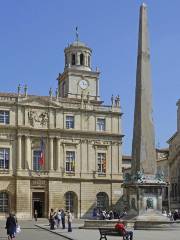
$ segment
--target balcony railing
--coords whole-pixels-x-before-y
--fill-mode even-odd
[[[2,174],[6,174],[5,175],[10,173],[10,171],[11,170],[7,169],[0,168],[0,172],[1,176]]]

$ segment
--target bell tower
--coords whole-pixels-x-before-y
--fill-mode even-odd
[[[91,60],[92,50],[84,43],[79,41],[79,39],[76,32],[76,41],[67,46],[64,50],[65,57],[65,61],[64,72],[57,78],[58,84],[59,96],[65,98],[73,98],[80,99],[83,93],[84,97],[88,96],[89,100],[93,100],[100,101],[99,90],[99,75],[100,75],[99,71],[93,71],[91,67]]]

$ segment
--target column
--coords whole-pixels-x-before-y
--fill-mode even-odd
[[[80,53],[77,53],[76,56],[76,65],[80,65]]]
[[[21,168],[22,160],[22,136],[20,135],[18,135],[18,139],[17,154],[17,169],[20,170],[21,170],[22,166]]]
[[[60,156],[61,158],[60,153],[60,140],[58,137],[56,140],[56,152],[57,150],[56,155],[56,165],[57,169],[55,170],[60,171]]]
[[[49,138],[49,170],[53,170],[53,138],[51,138],[53,137]]]
[[[27,136],[25,138],[25,169],[31,169],[31,160],[30,162],[31,158],[31,147],[30,138],[31,137]]]

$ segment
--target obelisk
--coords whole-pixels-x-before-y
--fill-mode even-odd
[[[136,89],[135,98],[134,121],[132,152],[132,168],[131,175],[124,179],[124,186],[126,190],[127,202],[128,200],[129,215],[136,216],[136,219],[146,220],[154,218],[161,218],[162,204],[162,190],[166,183],[165,184],[162,174],[156,172],[156,162],[155,139],[154,128],[152,116],[152,90],[151,81],[150,58],[148,35],[147,10],[147,6],[143,3],[140,8],[139,26],[138,45],[137,67],[136,76]]]
[[[152,114],[152,94],[150,62],[150,56],[148,36],[147,10],[146,4],[142,4],[140,8],[139,27],[138,50],[137,64],[136,79],[136,90],[135,99],[134,120],[133,140],[132,149],[132,174],[136,174],[137,171],[142,171],[146,174],[154,175],[156,172],[156,162],[155,141],[154,128]]]

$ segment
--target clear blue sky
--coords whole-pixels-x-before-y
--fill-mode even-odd
[[[0,0],[0,92],[15,92],[19,83],[28,85],[28,91],[30,94],[47,95],[50,87],[55,90],[57,83],[56,78],[59,72],[62,72],[64,67],[64,47],[75,39],[75,27],[79,25],[80,40],[85,41],[93,50],[92,62],[94,69],[97,65],[101,72],[100,86],[102,99],[106,104],[110,104],[110,98],[112,94],[116,95],[120,95],[123,114],[123,132],[125,135],[123,146],[123,151],[126,155],[131,153],[134,101],[137,46],[139,7],[142,1],[136,0],[41,0]],[[180,4],[180,0],[147,0],[150,40],[151,62],[153,86],[153,97],[154,119],[156,135],[156,146],[159,142],[160,147],[167,146],[166,142],[171,135],[176,131],[176,103],[180,96],[180,13],[179,15]]]

